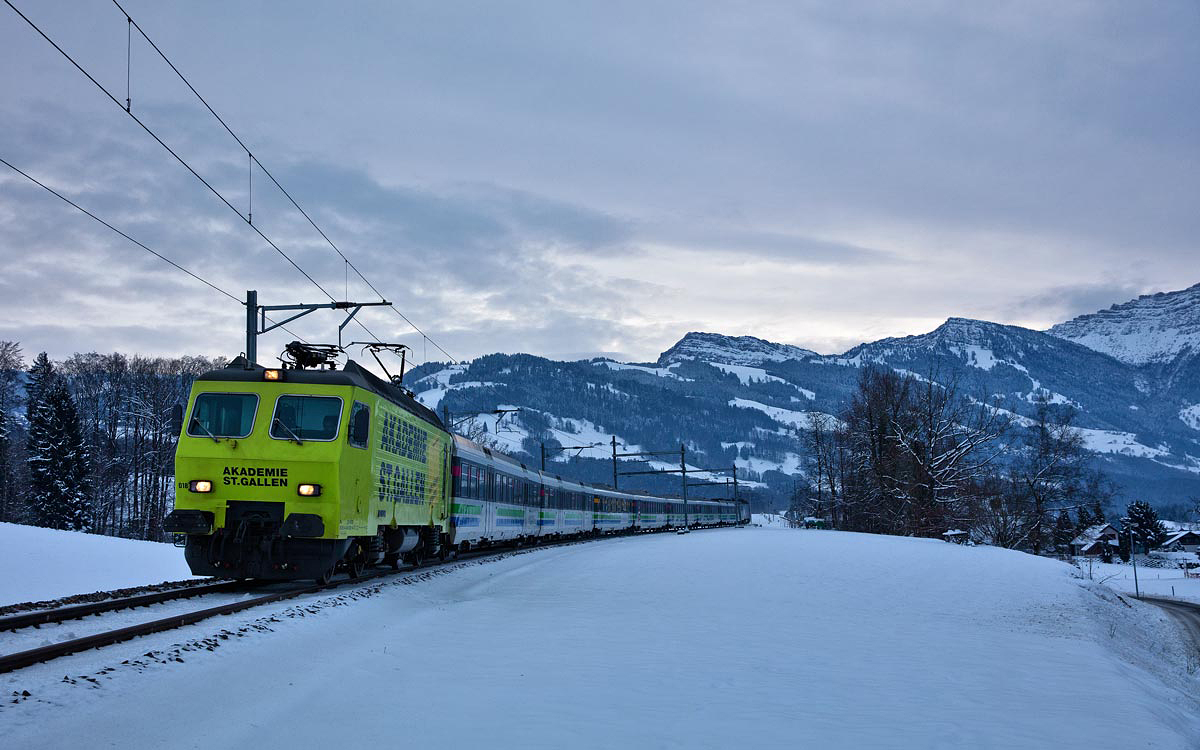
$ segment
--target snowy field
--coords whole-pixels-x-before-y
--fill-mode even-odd
[[[1179,599],[1200,603],[1200,578],[1185,578],[1182,570],[1150,568],[1139,565],[1137,572],[1138,591],[1145,595]],[[1135,593],[1135,583],[1132,565],[1113,563],[1109,564],[1093,561],[1090,567],[1090,574],[1094,581],[1103,583],[1113,589],[1131,594]],[[1082,561],[1079,566],[1085,576],[1089,574],[1089,565],[1087,561]]]
[[[450,569],[203,623],[0,677],[3,696],[28,689],[30,697],[0,706],[5,747],[274,747],[719,748],[1197,748],[1200,744],[1200,675],[1188,671],[1188,655],[1176,625],[1157,609],[1081,579],[1069,565],[1000,549],[951,545],[939,541],[774,528],[747,528],[617,539],[518,554],[484,564],[466,562]]]
[[[6,523],[0,523],[0,569],[8,572],[0,582],[0,606],[19,602],[49,600],[69,595],[188,579],[193,577],[184,561],[182,551],[169,544],[120,539]]]

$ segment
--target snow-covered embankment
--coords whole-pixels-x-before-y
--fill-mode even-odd
[[[1178,628],[1157,610],[1075,577],[1075,570],[1058,562],[995,548],[957,546],[933,541],[821,531],[751,528],[620,539],[517,555],[405,585],[385,585],[376,595],[337,607],[297,606],[258,620],[263,628],[186,654],[186,661],[120,666],[128,655],[114,647],[98,689],[61,683],[71,666],[61,662],[5,679],[0,690],[30,689],[34,698],[2,710],[13,747],[62,747],[84,740],[95,746],[263,746],[386,745],[400,738],[414,746],[562,748],[665,747],[1077,748],[1116,747],[1195,748],[1200,737],[1200,680],[1188,667]],[[224,621],[162,636],[168,644],[234,626]],[[135,657],[148,650],[145,641],[127,647]]]

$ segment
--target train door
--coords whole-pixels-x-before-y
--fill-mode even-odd
[[[554,505],[554,499],[558,490],[547,482],[541,485],[539,496],[539,500],[538,507],[535,514],[535,522],[533,531],[536,535],[541,536],[548,533],[547,526],[552,514]]]
[[[496,511],[497,501],[501,495],[497,492],[494,496],[486,500],[482,503],[483,507],[483,511],[481,515],[481,521],[484,529],[481,533],[490,539],[495,538],[496,532]],[[496,481],[498,485],[502,478],[500,475],[496,475]]]

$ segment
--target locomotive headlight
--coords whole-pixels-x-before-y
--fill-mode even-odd
[[[266,369],[263,376],[265,381],[282,381],[282,371],[275,369]]]
[[[300,484],[297,489],[298,495],[305,497],[317,497],[321,495],[321,485],[317,484]]]
[[[213,489],[213,485],[211,481],[207,480],[191,480],[188,486],[190,492],[197,493],[211,493]]]

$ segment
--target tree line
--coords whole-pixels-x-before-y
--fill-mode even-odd
[[[798,484],[791,501],[793,512],[827,519],[835,529],[936,538],[949,530],[967,531],[975,541],[1042,554],[1060,549],[1069,524],[1072,535],[1104,519],[1104,509],[1115,498],[1115,490],[1084,448],[1082,436],[1073,426],[1075,408],[1043,397],[1035,400],[1032,417],[1013,414],[988,401],[985,395],[963,393],[953,379],[941,383],[936,371],[921,376],[880,368],[864,368],[848,407],[838,416],[813,414],[807,429],[799,432],[809,481]]]
[[[163,540],[162,520],[173,505],[175,432],[171,428],[171,411],[176,403],[184,403],[194,379],[201,373],[222,366],[224,361],[198,356],[174,358],[131,356],[122,354],[76,353],[64,361],[54,362],[43,351],[27,367],[19,344],[0,341],[0,520],[149,540]]]

